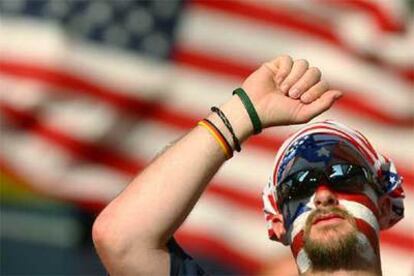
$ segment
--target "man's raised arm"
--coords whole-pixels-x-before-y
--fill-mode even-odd
[[[109,273],[115,275],[136,275],[140,274],[165,275],[169,274],[170,260],[166,243],[188,215],[211,179],[226,160],[223,149],[207,129],[201,126],[197,126],[158,157],[134,179],[131,184],[103,210],[96,220],[93,227],[93,239],[99,255]],[[273,126],[294,124],[306,122],[329,108],[337,98],[341,97],[341,92],[328,89],[327,83],[321,80],[320,70],[309,66],[305,60],[293,60],[288,56],[282,56],[262,65],[243,82],[242,88],[246,91],[258,114],[263,128]],[[244,105],[238,96],[234,95],[220,108],[228,119],[241,144],[253,134],[253,125]],[[234,148],[230,133],[221,119],[213,112],[207,117],[220,131]]]

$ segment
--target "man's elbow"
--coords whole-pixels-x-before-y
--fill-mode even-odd
[[[111,243],[110,240],[114,239],[111,236],[112,234],[109,228],[109,225],[98,216],[98,217],[95,221],[92,227],[92,239],[95,247],[99,254],[102,250],[103,250],[107,248]]]
[[[131,246],[126,240],[124,235],[115,229],[118,229],[111,222],[110,218],[107,218],[101,214],[95,221],[92,228],[92,237],[95,248],[97,252],[103,263],[108,270],[112,270],[110,268],[118,265],[123,262],[122,260],[126,259],[127,255],[130,250]]]
[[[128,235],[128,231],[125,231],[125,227],[115,224],[113,217],[109,216],[105,213],[98,216],[93,225],[92,230],[92,237],[97,252],[103,264],[110,275],[149,275],[145,272],[148,268],[148,258],[149,247],[137,237]]]

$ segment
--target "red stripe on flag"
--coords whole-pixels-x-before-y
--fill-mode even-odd
[[[259,212],[264,208],[262,203],[260,194],[249,194],[241,190],[236,190],[238,189],[231,188],[226,184],[219,181],[214,181],[208,186],[207,191],[209,194],[213,194],[229,201],[233,204],[235,204],[243,208],[245,208],[255,212]]]
[[[229,76],[243,79],[247,77],[254,71],[255,67],[250,64],[243,64],[242,62],[236,63],[232,63],[224,58],[209,55],[194,51],[184,48],[184,46],[179,46],[181,47],[176,47],[172,53],[172,57],[176,63],[181,64],[192,67],[201,71],[207,71],[222,75],[226,75]]]
[[[49,142],[57,145],[69,151],[78,158],[82,160],[86,158],[90,161],[100,163],[116,169],[124,173],[131,174],[135,174],[144,167],[138,164],[135,161],[105,147],[81,141],[80,140],[65,134],[55,129],[42,124],[38,119],[31,114],[19,111],[5,104],[0,103],[0,111],[10,119],[14,121],[14,123],[21,126],[23,124],[26,130],[35,133],[45,139]]]
[[[396,167],[398,172],[403,178],[403,188],[406,189],[406,188],[410,189],[414,189],[414,174],[412,170],[413,169],[410,169],[397,162],[396,163]],[[393,160],[394,162],[396,161],[394,160]]]
[[[386,8],[379,3],[375,3],[370,1],[362,0],[350,0],[342,1],[322,0],[318,0],[319,2],[330,5],[336,6],[339,8],[348,7],[362,11],[374,18],[378,25],[383,31],[390,32],[400,32],[404,31],[404,25],[402,25],[402,22],[396,20],[392,17],[390,13],[388,13]]]
[[[393,114],[383,112],[379,109],[373,105],[368,104],[364,101],[360,100],[357,97],[353,96],[359,94],[355,92],[346,91],[341,99],[336,104],[341,108],[350,112],[358,112],[359,116],[365,119],[369,118],[377,123],[380,123],[392,127],[397,127],[412,128],[414,125],[414,118],[409,116],[405,117],[394,116]]]
[[[380,232],[380,240],[386,244],[398,244],[398,248],[401,250],[402,249],[410,253],[414,252],[414,239],[412,233],[410,234],[404,233],[400,231],[399,231],[397,236],[395,235],[395,231],[389,230],[385,230]]]
[[[265,23],[267,25],[272,25],[281,26],[303,34],[310,35],[337,45],[341,45],[341,42],[332,30],[329,23],[324,21],[320,18],[301,13],[301,17],[296,13],[289,12],[288,10],[276,6],[271,8],[253,2],[233,1],[235,0],[227,1],[194,0],[191,4],[193,5],[220,11]]]

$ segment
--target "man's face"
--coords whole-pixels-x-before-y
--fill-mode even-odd
[[[365,206],[370,200],[363,190],[358,194],[349,194],[334,190],[327,185],[321,184],[310,198],[301,200],[301,202],[291,202],[287,203],[286,209],[292,208],[293,210],[305,205],[309,209],[298,216],[298,223],[296,220],[292,223],[291,228],[292,233],[303,235],[303,248],[312,264],[313,269],[332,269],[345,268],[351,266],[353,258],[360,255],[361,247],[372,248],[369,242],[370,238],[375,239],[375,231],[368,233],[363,232],[358,228],[364,220],[371,221],[376,219],[369,215],[370,210]],[[361,242],[361,232],[369,238]],[[371,188],[367,185],[367,192]],[[302,219],[303,223],[299,223]]]
[[[317,209],[311,212],[306,221],[304,232],[304,249],[312,263],[314,269],[345,267],[356,254],[358,240],[357,235],[358,231],[354,217],[347,211],[336,204],[337,200],[334,192],[322,186],[315,192],[315,202],[320,202]]]
[[[287,152],[286,156],[281,161],[279,169],[275,175],[278,182],[276,189],[279,207],[283,216],[284,226],[293,254],[296,259],[301,272],[306,271],[311,263],[313,268],[333,269],[347,266],[355,256],[360,255],[361,248],[370,253],[360,257],[370,260],[378,247],[378,211],[377,202],[378,198],[373,186],[372,177],[368,164],[359,152],[351,145],[344,141],[338,141],[330,137],[316,137],[312,136]]]

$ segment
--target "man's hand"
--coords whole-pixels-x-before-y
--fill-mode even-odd
[[[321,73],[319,69],[315,67],[310,67],[307,61],[302,59],[294,61],[288,56],[281,56],[272,61],[265,63],[245,80],[242,86],[251,99],[258,113],[264,127],[305,123],[330,108],[335,101],[342,96],[342,92],[335,90],[329,90],[329,86],[327,82],[321,79]]]

